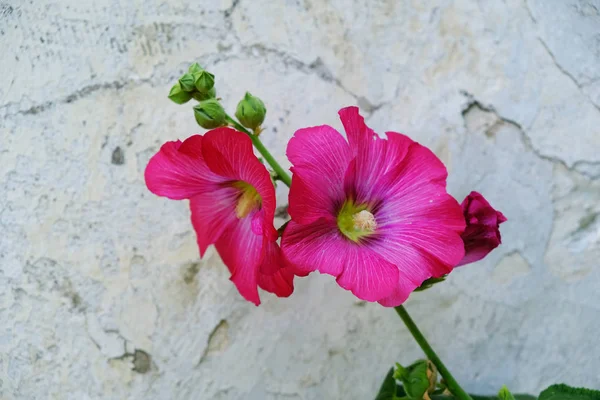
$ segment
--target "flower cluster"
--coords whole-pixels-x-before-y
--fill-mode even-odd
[[[214,95],[214,76],[195,65],[180,80],[171,93],[213,93],[209,100],[201,96],[200,102],[194,109],[198,124],[211,130],[203,135],[194,135],[184,141],[166,142],[150,161],[145,172],[146,185],[155,194],[177,200],[188,199],[201,257],[212,243],[232,274],[231,278],[242,296],[256,305],[260,303],[258,287],[282,297],[292,294],[294,276],[304,276],[314,271],[333,275],[339,285],[361,299],[391,307],[400,305],[426,280],[445,276],[458,266],[479,260],[500,244],[499,224],[507,220],[478,193],[472,192],[460,205],[446,190],[447,170],[441,161],[427,148],[400,133],[387,132],[384,140],[367,126],[357,107],[342,108],[339,113],[347,138],[328,125],[298,129],[286,148],[293,172],[289,196],[289,212],[291,220],[278,231],[274,228],[275,192],[271,174],[253,153],[266,112],[263,101],[247,93],[237,108],[236,115],[241,124],[227,115]]]

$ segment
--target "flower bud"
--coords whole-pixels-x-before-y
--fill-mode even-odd
[[[188,70],[188,72],[192,74],[200,72],[203,70],[201,66],[197,63],[192,63],[194,64],[191,64]]]
[[[190,73],[185,73],[179,80],[179,82],[183,90],[187,92],[191,92],[195,90],[194,79],[193,75]]]
[[[195,119],[200,126],[206,129],[213,129],[227,124],[225,111],[221,104],[215,99],[210,99],[199,102],[194,108]]]
[[[177,82],[171,89],[169,95],[168,94],[169,99],[176,103],[177,104],[183,104],[187,102],[192,98],[192,94],[183,90],[179,82]]]
[[[200,71],[202,72],[197,72],[193,74],[195,87],[198,91],[202,93],[206,93],[213,89],[214,85],[214,75],[206,71]]]
[[[195,91],[191,93],[192,97],[198,101],[200,101],[207,100],[212,98],[216,98],[216,90],[214,86],[212,89],[205,93],[200,93],[202,92]]]
[[[246,92],[245,97],[238,103],[235,115],[241,124],[249,129],[256,130],[264,121],[266,113],[266,109],[264,103],[257,97],[253,96],[248,92]]]

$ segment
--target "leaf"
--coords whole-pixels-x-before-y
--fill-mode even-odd
[[[564,384],[557,384],[549,387],[540,393],[539,400],[600,400],[600,391],[591,389],[570,387]]]
[[[397,399],[397,386],[396,382],[394,378],[394,368],[390,368],[383,382],[375,400],[393,400]]]
[[[500,390],[498,394],[498,398],[501,400],[516,400],[515,398],[506,386],[505,384]]]

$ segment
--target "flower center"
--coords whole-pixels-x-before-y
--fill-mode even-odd
[[[357,205],[349,200],[344,203],[337,216],[337,225],[341,232],[349,239],[357,243],[362,237],[366,237],[375,232],[377,225],[375,217],[368,209],[368,205]]]
[[[260,208],[262,204],[262,199],[260,195],[253,186],[243,181],[236,181],[231,185],[235,188],[239,190],[239,195],[237,199],[237,203],[235,209],[237,218],[240,219],[244,218],[250,214],[251,212]]]

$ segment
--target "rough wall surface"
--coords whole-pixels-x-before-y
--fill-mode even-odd
[[[502,228],[504,244],[483,262],[455,271],[445,284],[411,298],[406,305],[455,375],[471,391],[490,394],[506,383],[515,391],[535,393],[554,381],[600,388],[600,268],[600,1],[568,0],[445,1],[247,0],[224,1],[3,0],[0,9],[0,399],[370,399],[393,361],[410,362],[422,355],[392,310],[357,301],[328,277],[315,274],[297,281],[294,296],[284,300],[262,293],[263,305],[257,308],[240,299],[214,249],[200,262],[186,202],[174,202],[148,194],[141,175],[147,161],[163,142],[198,132],[189,106],[177,106],[165,99],[171,84],[195,60],[217,74],[218,91],[231,110],[246,88],[263,98],[269,109],[264,140],[286,166],[285,143],[298,127],[328,123],[340,128],[335,111],[344,105],[359,104],[376,131],[398,130],[431,147],[449,165],[449,190],[461,200],[472,188],[483,193],[510,218]],[[285,205],[286,191],[279,187],[278,200]]]

